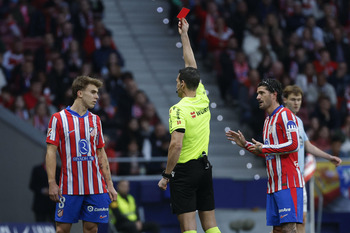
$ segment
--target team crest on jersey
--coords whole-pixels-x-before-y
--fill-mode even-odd
[[[296,123],[294,121],[290,120],[289,122],[288,120],[287,126],[287,130],[291,132],[293,132],[297,131],[298,128],[297,127]]]
[[[62,217],[63,215],[64,210],[62,209],[58,209],[57,211],[57,215],[58,217]]]
[[[195,113],[194,111],[190,113],[192,118],[196,118],[196,111]]]
[[[93,137],[97,135],[97,131],[96,128],[92,127],[89,128],[90,136]]]
[[[47,137],[51,137],[52,132],[52,128],[48,128],[47,133]]]

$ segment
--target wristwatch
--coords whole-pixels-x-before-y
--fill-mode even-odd
[[[162,176],[167,179],[169,180],[173,177],[172,173],[169,174],[165,173],[165,169],[162,173]]]

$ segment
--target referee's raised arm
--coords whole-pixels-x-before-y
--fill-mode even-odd
[[[190,41],[188,35],[189,25],[186,19],[183,18],[179,20],[178,25],[178,29],[180,36],[181,34],[181,38],[183,49],[183,54],[185,63],[185,67],[190,67],[197,68],[197,65],[195,59],[194,54],[191,47]]]

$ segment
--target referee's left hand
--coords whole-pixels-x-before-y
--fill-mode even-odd
[[[164,191],[167,189],[167,185],[169,181],[169,180],[163,177],[159,182],[158,185],[159,188]]]

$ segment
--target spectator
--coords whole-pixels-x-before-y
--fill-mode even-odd
[[[143,156],[140,152],[140,149],[136,140],[132,139],[128,142],[126,150],[121,153],[121,157],[127,158],[130,159],[130,162],[124,163],[120,168],[118,172],[118,175],[140,175],[141,168],[141,164],[139,163],[137,159]]]
[[[58,47],[61,53],[66,53],[64,52],[68,51],[70,43],[75,39],[74,35],[73,34],[74,30],[74,26],[73,24],[69,22],[65,22],[63,26],[62,33],[63,34],[59,37],[58,38]]]
[[[287,16],[286,19],[286,31],[288,32],[292,32],[296,30],[298,28],[304,25],[306,20],[302,12],[302,7],[301,2],[297,1],[293,1],[293,13]]]
[[[56,46],[55,41],[54,35],[50,33],[46,33],[44,39],[44,44],[38,48],[35,52],[34,65],[35,69],[39,71],[50,71],[52,64],[48,64],[49,61],[52,60],[56,59],[56,57],[52,59],[50,59],[51,52],[55,49]],[[58,55],[59,55],[58,51],[57,54]]]
[[[2,64],[5,68],[9,75],[11,71],[24,60],[23,49],[23,44],[20,38],[16,38],[12,41],[11,48],[4,53],[3,58]]]
[[[160,231],[158,224],[151,222],[140,221],[140,216],[138,212],[138,207],[133,196],[129,193],[130,187],[129,181],[125,180],[118,181],[117,188],[118,196],[116,201],[115,201],[110,204],[110,208],[112,213],[112,218],[111,223],[115,224],[117,231],[122,231],[126,233],[140,233],[145,231],[153,233],[159,233]]]
[[[222,52],[219,58],[219,64],[217,72],[217,80],[220,92],[221,99],[225,101],[226,102],[226,104],[229,99],[235,97],[233,98],[238,99],[236,95],[231,96],[232,94],[236,94],[231,92],[231,87],[233,86],[237,86],[237,81],[234,70],[233,62],[235,61],[237,52],[238,52],[238,43],[236,38],[235,37],[231,37],[228,42],[228,46]]]
[[[36,222],[50,222],[55,223],[54,215],[55,217],[55,208],[56,204],[50,200],[49,195],[49,189],[46,167],[44,162],[40,164],[33,167],[31,174],[29,187],[34,194],[33,200],[32,209],[34,213]],[[56,167],[56,182],[59,182],[60,172],[60,167]]]
[[[326,125],[322,125],[319,130],[316,135],[317,135],[315,139],[312,142],[314,145],[323,151],[329,151],[331,147],[330,134],[330,130]]]
[[[48,76],[49,84],[50,89],[52,94],[54,97],[54,102],[53,102],[56,107],[59,107],[60,103],[62,103],[64,98],[64,94],[70,87],[72,83],[72,78],[69,77],[69,74],[64,61],[62,57],[60,57],[53,61],[53,66],[51,71]]]
[[[312,83],[309,85],[309,89],[307,90],[306,95],[307,103],[310,105],[308,106],[316,104],[316,102],[321,94],[325,95],[330,101],[332,106],[336,106],[337,104],[337,99],[336,92],[334,88],[331,84],[327,83],[326,75],[323,73],[318,73],[317,76],[317,81],[316,83]]]
[[[342,29],[339,27],[337,27],[333,29],[333,37],[334,39],[330,41],[326,44],[327,49],[329,50],[330,54],[332,60],[339,63],[342,62],[346,62],[348,66],[350,63],[350,49],[349,44],[345,42],[345,38],[344,38]]]
[[[248,13],[247,3],[244,1],[239,1],[235,4],[237,4],[236,9],[237,10],[233,13],[228,21],[228,26],[233,29],[235,36],[237,39],[238,44],[241,45],[243,40],[244,35],[244,31],[246,27],[246,23],[248,19]]]
[[[307,62],[303,70],[299,70],[299,72],[297,76],[296,77],[295,84],[300,87],[303,91],[305,93],[307,93],[309,89],[309,85],[317,83],[317,77],[315,71],[314,66],[312,62]]]
[[[134,117],[138,119],[142,117],[144,114],[144,109],[146,105],[149,101],[146,95],[142,90],[138,90],[135,94],[134,98],[134,102],[132,106],[131,113],[132,117]]]
[[[347,63],[343,62],[341,62],[340,64],[339,62],[338,69],[329,77],[328,81],[334,88],[336,92],[338,103],[338,107],[340,107],[344,101],[345,89],[348,84],[350,84],[350,75],[348,74],[348,70]]]
[[[2,87],[0,95],[0,105],[1,105],[6,108],[11,109],[13,106],[15,100],[13,96],[9,87],[7,86],[3,86],[5,87]]]
[[[16,97],[12,110],[15,115],[21,119],[25,121],[29,120],[30,117],[29,112],[27,108],[24,100],[22,96],[20,96],[20,95]]]
[[[338,113],[334,106],[332,106],[330,100],[327,96],[322,95],[318,98],[317,103],[317,105],[314,111],[311,113],[311,117],[317,117],[321,126],[325,125],[326,126],[330,129],[336,129],[341,126],[340,125],[339,119],[338,117]]]
[[[335,156],[340,157],[348,157],[349,159],[349,154],[348,154],[341,150],[342,145],[345,141],[345,135],[340,131],[335,131],[331,137],[331,146],[329,151],[327,152]]]
[[[111,36],[109,35],[104,35],[101,40],[101,47],[94,52],[92,58],[94,66],[94,71],[98,73],[102,71],[101,70],[107,63],[109,57],[111,53],[116,53],[116,54],[118,58],[118,65],[122,67],[123,65],[124,67],[124,61],[119,51],[111,46]]]
[[[23,98],[28,109],[32,114],[34,108],[40,100],[44,99],[45,101],[45,98],[43,94],[43,85],[38,79],[34,79],[31,81],[30,90],[26,92],[23,96]],[[49,101],[48,99],[47,101]],[[47,125],[46,126],[47,128]]]
[[[308,28],[311,32],[312,38],[316,41],[321,43],[324,44],[323,36],[323,32],[321,28],[316,25],[316,22],[314,17],[312,16],[308,16],[308,17],[306,20],[306,21],[305,25],[299,27],[296,31],[297,35],[301,38],[302,36],[302,34],[305,28]]]
[[[69,49],[65,52],[63,56],[69,73],[70,78],[71,77],[76,77],[77,75],[80,71],[82,67],[84,60],[84,55],[82,51],[79,46],[79,44],[77,40],[72,40],[69,45]]]
[[[49,108],[47,104],[44,100],[40,100],[36,105],[33,112],[31,121],[34,127],[46,135],[47,131],[47,127],[50,120],[50,116]]]
[[[319,52],[320,56],[320,60],[316,60],[313,62],[315,67],[316,73],[324,72],[326,76],[329,76],[337,69],[338,65],[337,63],[331,60],[328,50],[324,49],[323,49]]]
[[[33,62],[27,61],[25,61],[21,64],[16,66],[13,71],[10,79],[9,84],[13,93],[20,95],[25,93],[30,89],[31,83],[35,75],[34,67]]]

